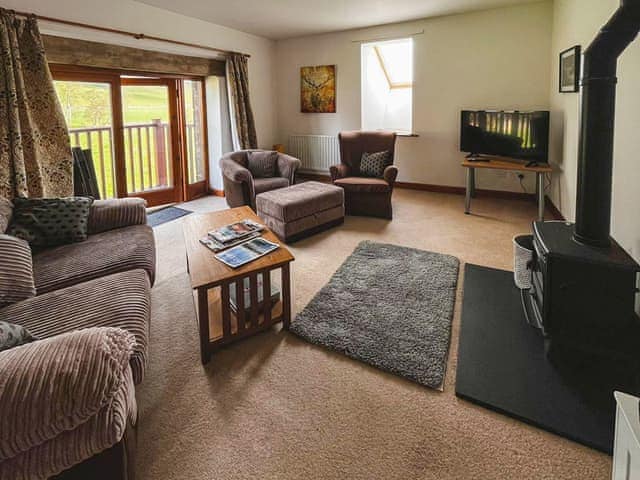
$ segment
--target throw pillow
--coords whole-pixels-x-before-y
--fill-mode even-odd
[[[0,234],[0,308],[13,303],[35,296],[36,292],[34,282],[31,250],[27,242],[18,238],[3,234]]]
[[[67,198],[14,198],[14,208],[12,222],[7,233],[27,241],[31,246],[36,248],[53,246],[86,240],[89,214],[93,199],[88,197],[71,197]]]
[[[19,325],[14,324],[2,321],[0,321],[0,352],[18,346],[28,343],[36,340],[27,329]]]
[[[254,178],[270,178],[276,175],[277,160],[278,158],[278,152],[274,151],[252,151],[248,153],[248,168]]]
[[[389,151],[385,150],[380,152],[370,153],[363,153],[360,166],[360,173],[362,176],[382,178],[386,167],[392,164],[392,159]]]

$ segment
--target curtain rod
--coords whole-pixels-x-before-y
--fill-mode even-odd
[[[27,17],[32,16],[40,20],[91,29],[105,32],[118,34],[132,37],[138,40],[143,40],[143,39],[156,41],[189,47],[207,50],[228,55],[241,55],[248,58],[250,55],[245,53],[228,50],[186,42],[150,35],[105,27],[51,17],[13,10],[8,10],[17,15]]]

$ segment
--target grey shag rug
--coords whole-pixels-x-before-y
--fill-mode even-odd
[[[292,332],[312,343],[326,347],[381,369],[435,389],[441,389],[445,376],[459,267],[459,260],[453,256],[386,244],[365,241],[360,243],[329,281],[295,319],[290,328]]]

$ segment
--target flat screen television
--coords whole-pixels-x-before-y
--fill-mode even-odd
[[[508,157],[538,163],[548,163],[549,127],[549,111],[478,111],[462,110],[461,117],[460,151],[468,153],[470,157],[477,157],[482,155]]]

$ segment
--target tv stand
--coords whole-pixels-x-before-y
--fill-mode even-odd
[[[474,160],[467,158],[462,162],[462,167],[466,168],[466,184],[465,207],[465,214],[470,214],[471,202],[471,198],[475,196],[476,191],[475,178],[475,169],[480,168],[519,172],[536,174],[536,194],[538,206],[538,220],[543,222],[544,218],[545,203],[544,180],[545,174],[551,174],[552,170],[551,166],[547,164],[538,164],[531,166],[506,159],[493,157],[482,157],[482,161]]]
[[[468,162],[491,162],[491,158],[477,154],[470,154],[465,157]]]

